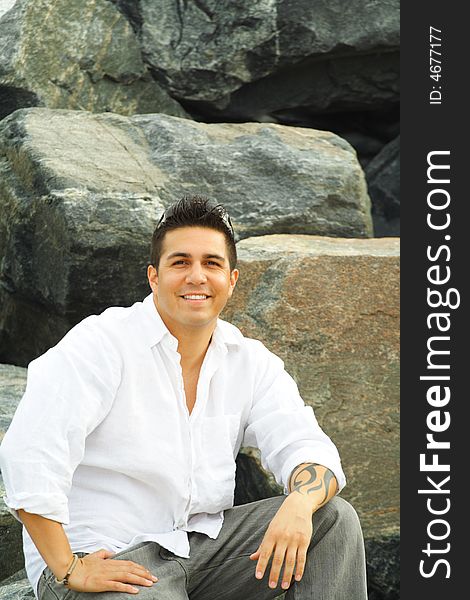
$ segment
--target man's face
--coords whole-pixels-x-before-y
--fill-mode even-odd
[[[171,332],[175,335],[205,328],[211,330],[215,327],[217,318],[231,296],[238,277],[238,270],[230,271],[227,246],[224,233],[205,227],[182,227],[166,233],[163,240],[162,251],[158,271],[152,266],[148,266],[148,279],[153,292],[154,301],[160,315]]]

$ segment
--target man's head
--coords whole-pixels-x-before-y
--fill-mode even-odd
[[[163,243],[167,232],[184,227],[203,227],[219,231],[224,235],[227,248],[227,252],[231,271],[236,267],[237,255],[233,230],[229,216],[223,206],[202,196],[186,196],[166,209],[155,229],[153,234],[151,247],[150,264],[158,270],[162,253]]]
[[[191,331],[198,334],[211,335],[218,317],[232,293],[238,278],[238,270],[234,267],[236,263],[236,250],[230,220],[223,207],[200,197],[185,197],[165,212],[155,230],[152,242],[151,263],[148,267],[148,280],[153,293],[155,306],[171,333],[179,339]]]

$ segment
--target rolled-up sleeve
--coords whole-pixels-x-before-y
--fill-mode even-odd
[[[338,493],[344,487],[346,482],[337,448],[320,427],[310,406],[306,406],[299,393],[298,387],[293,379],[285,370],[282,360],[262,346],[258,353],[258,357],[263,356],[262,364],[259,369],[258,383],[254,391],[253,401],[244,438],[244,445],[259,447],[263,467],[272,472],[278,483],[284,487],[284,491],[288,494],[288,485],[291,472],[300,464],[310,462],[321,464],[333,472],[338,482]]]
[[[120,381],[120,364],[115,352],[104,334],[93,325],[93,317],[89,317],[69,332],[59,344],[29,364],[26,389],[0,447],[0,463],[6,492],[3,499],[10,512],[19,520],[17,509],[21,508],[28,512],[40,515],[64,524],[69,524],[68,497],[74,472],[84,455],[86,438],[99,424],[109,411]]]

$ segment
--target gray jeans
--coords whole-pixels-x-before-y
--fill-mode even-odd
[[[268,568],[262,581],[254,577],[256,563],[248,558],[257,549],[269,524],[285,498],[281,496],[258,501],[226,510],[224,523],[218,538],[214,540],[201,533],[189,533],[190,558],[181,558],[154,542],[144,542],[119,553],[114,557],[133,561],[145,566],[160,580],[151,587],[139,586],[137,598],[142,600],[271,600],[281,595],[280,580],[275,590],[268,588]],[[336,497],[315,513],[313,520],[314,531],[308,553],[306,567],[301,581],[293,583],[285,595],[286,600],[367,600],[363,536],[357,515],[352,506],[340,497]],[[55,583],[53,574],[47,567],[40,579],[38,588],[39,600],[129,600],[132,594],[117,592],[85,593],[69,590],[62,585]]]

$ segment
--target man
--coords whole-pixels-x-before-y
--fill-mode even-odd
[[[148,278],[152,294],[128,308],[113,307],[78,324],[53,348],[29,364],[27,389],[1,446],[0,460],[5,481],[7,506],[24,525],[24,549],[28,576],[39,600],[71,600],[76,597],[124,600],[127,594],[139,594],[148,600],[274,598],[287,589],[287,599],[365,600],[366,595],[363,541],[357,516],[348,503],[334,496],[345,484],[337,449],[317,425],[312,409],[305,406],[291,377],[284,370],[282,361],[257,341],[243,337],[239,330],[218,318],[237,283],[236,251],[230,219],[223,208],[197,196],[184,198],[165,212],[153,235]],[[264,466],[274,473],[287,495],[233,508],[235,458],[242,443],[260,448]]]

